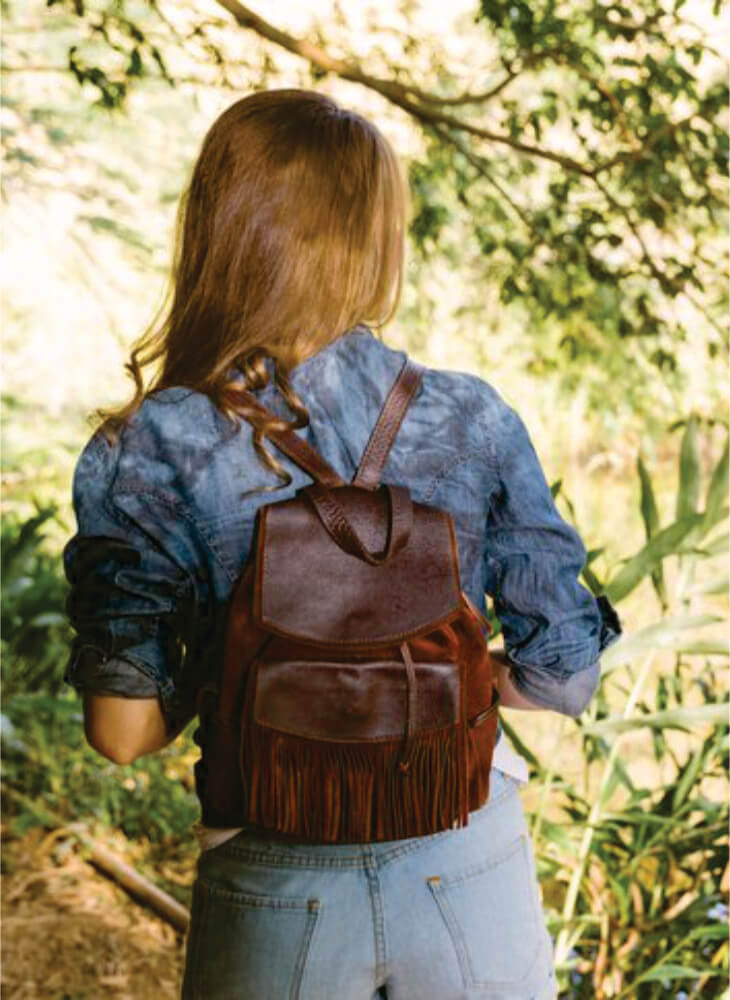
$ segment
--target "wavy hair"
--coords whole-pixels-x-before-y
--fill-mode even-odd
[[[406,217],[406,188],[395,152],[380,131],[365,118],[317,92],[288,89],[256,92],[231,104],[209,128],[177,209],[171,276],[164,300],[153,321],[135,343],[125,368],[136,384],[133,398],[121,408],[95,411],[105,433],[113,439],[150,393],[176,385],[206,393],[227,417],[246,416],[254,426],[254,444],[261,459],[287,483],[291,478],[262,442],[268,430],[307,425],[307,410],[288,384],[287,374],[293,367],[359,323],[380,328],[394,316],[402,289]],[[255,390],[269,383],[265,358],[272,358],[275,381],[296,418],[265,423],[232,400],[232,367],[243,374],[246,387]],[[156,364],[156,375],[146,388],[142,370]]]

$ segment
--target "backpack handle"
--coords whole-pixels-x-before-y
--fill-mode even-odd
[[[404,487],[389,485],[382,487],[386,492],[389,510],[387,543],[385,549],[379,553],[375,553],[366,547],[348,519],[344,509],[330,489],[322,484],[314,484],[305,488],[302,493],[312,504],[322,523],[334,541],[340,548],[374,566],[382,565],[403,547],[409,539],[413,521],[413,506],[408,489]]]

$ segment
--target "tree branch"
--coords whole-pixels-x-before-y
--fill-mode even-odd
[[[482,92],[475,93],[467,92],[455,97],[443,97],[427,93],[413,88],[413,92],[425,103],[441,106],[457,106],[472,103],[484,103],[500,93],[507,86],[527,69],[549,58],[557,59],[564,53],[560,46],[551,46],[536,52],[531,52],[521,56],[521,63],[518,70],[514,70],[503,57],[502,61],[506,74],[503,79],[491,88]]]
[[[667,122],[648,135],[643,143],[635,149],[618,153],[594,168],[594,175],[609,169],[618,163],[630,160],[639,160],[662,138],[689,124],[697,113],[693,113],[675,122]]]
[[[69,74],[69,66],[33,65],[7,65],[0,65],[0,72],[31,72],[48,73]],[[203,87],[222,87],[233,90],[240,89],[238,85],[226,78],[217,80],[205,80],[195,76],[174,76],[175,83],[188,83]],[[152,79],[164,79],[161,74],[151,74],[146,75]],[[119,80],[110,78],[113,83]]]
[[[534,236],[535,231],[526,212],[514,203],[489,173],[483,160],[456,137],[451,130],[459,131],[511,147],[520,152],[556,162],[567,169],[592,179],[607,199],[624,218],[640,247],[643,259],[663,289],[668,285],[682,291],[655,262],[627,209],[613,197],[598,179],[597,174],[625,158],[637,158],[650,149],[665,130],[677,128],[686,123],[689,119],[663,127],[651,135],[637,148],[621,153],[602,164],[591,167],[557,153],[514,140],[510,137],[475,126],[468,122],[436,110],[433,105],[446,104],[448,100],[427,94],[417,88],[367,74],[356,64],[337,59],[305,39],[295,37],[273,26],[237,0],[216,0],[240,26],[305,59],[320,70],[362,85],[378,93],[422,122],[457,148],[486,180],[497,188]],[[596,86],[617,110],[615,98],[590,75],[584,74]],[[484,101],[491,91],[481,95],[465,94],[452,103],[468,103],[477,98]],[[498,87],[506,85],[516,74],[508,69],[508,76]],[[703,309],[705,316],[714,327],[718,324]]]
[[[656,263],[647,248],[643,238],[631,216],[629,209],[614,197],[598,179],[594,178],[595,182],[615,211],[623,216],[629,228],[639,244],[642,258],[648,266],[652,275],[658,282],[664,292],[668,287],[673,291],[684,294],[701,313],[712,327],[720,334],[725,335],[725,331],[710,313],[685,286],[686,282],[670,278]]]
[[[174,898],[143,876],[124,860],[91,836],[85,824],[78,822],[66,824],[63,818],[50,810],[41,802],[31,799],[11,786],[4,785],[3,795],[8,796],[43,822],[45,826],[70,832],[86,851],[89,861],[105,875],[115,881],[131,896],[154,911],[179,931],[185,934],[189,925],[189,911]]]
[[[477,171],[481,177],[496,189],[505,202],[509,205],[525,226],[539,241],[544,240],[534,227],[529,216],[525,210],[515,202],[505,189],[494,177],[489,169],[490,165],[487,160],[477,154],[455,136],[451,134],[446,129],[434,124],[431,129],[443,142],[448,143],[455,147]]]
[[[558,153],[515,140],[509,136],[479,127],[438,110],[438,106],[481,103],[497,93],[528,67],[548,57],[564,62],[562,47],[554,46],[526,57],[517,72],[507,67],[507,76],[491,90],[475,94],[466,93],[457,98],[445,98],[425,92],[415,86],[373,76],[364,72],[360,66],[332,57],[320,47],[278,29],[237,0],[217,0],[218,4],[228,11],[240,26],[305,59],[320,70],[360,84],[379,93],[393,104],[430,126],[442,125],[496,143],[506,145],[521,153],[555,162],[567,170],[591,178],[620,162],[644,156],[665,133],[681,127],[691,120],[692,115],[675,123],[664,124],[637,146],[635,137],[626,135],[634,148],[620,152],[600,164],[590,165]],[[590,73],[570,63],[572,68],[591,82],[623,117],[614,95]]]
[[[423,94],[417,88],[373,76],[364,72],[357,64],[345,62],[331,56],[318,46],[282,31],[260,17],[237,0],[217,0],[218,4],[228,11],[239,25],[254,32],[286,50],[302,57],[322,71],[359,84],[379,93],[392,103],[428,125],[443,125],[497,143],[509,146],[519,152],[558,163],[565,169],[586,176],[591,176],[595,168],[553,151],[544,149],[513,139],[509,136],[476,126],[462,119],[456,118],[427,106],[423,96],[414,100],[413,95]],[[436,105],[440,100],[436,97],[427,103]]]

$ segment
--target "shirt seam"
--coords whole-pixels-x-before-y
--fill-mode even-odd
[[[441,484],[449,479],[454,470],[472,458],[482,456],[485,444],[471,444],[463,453],[454,458],[447,459],[429,481],[423,495],[425,500],[430,499],[437,491]],[[484,424],[482,420],[483,415],[476,405],[471,406],[467,419],[474,419],[483,432],[490,464],[495,468],[501,482],[501,471],[496,441],[494,435]],[[487,499],[487,504],[490,505],[494,490]],[[426,369],[425,375],[431,369]]]
[[[481,453],[480,449],[474,447],[459,455],[454,459],[447,459],[433,476],[424,490],[423,497],[425,502],[429,501],[438,490],[443,483],[448,481],[456,468],[475,457],[478,457]]]
[[[213,542],[209,532],[200,524],[187,504],[180,500],[174,499],[153,489],[134,490],[117,488],[109,492],[107,506],[110,514],[116,519],[120,526],[124,527],[124,520],[134,522],[125,511],[117,506],[114,502],[116,497],[126,496],[151,498],[162,506],[166,507],[182,517],[191,527],[194,532],[202,539],[213,557],[231,580],[235,580],[235,576]],[[197,573],[203,566],[196,564],[195,571],[182,570],[193,581]],[[168,550],[162,546],[165,554],[176,562],[169,554]]]

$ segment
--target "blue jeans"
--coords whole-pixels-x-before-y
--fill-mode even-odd
[[[452,1000],[484,996],[500,1000],[556,1000],[552,941],[544,922],[532,844],[516,779],[493,767],[488,803],[470,816],[469,826],[424,837],[370,844],[313,845],[267,840],[243,832],[199,856],[187,948],[182,1000]]]

